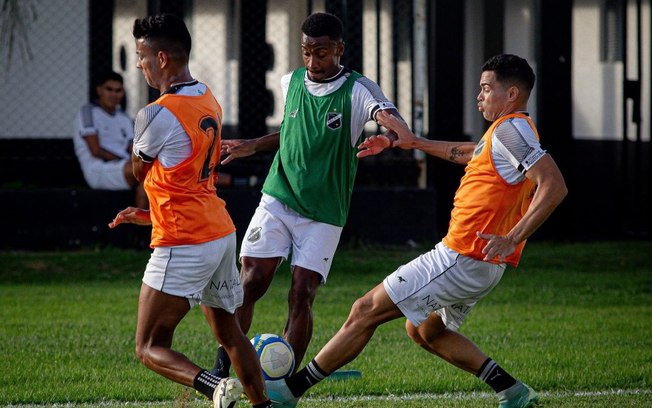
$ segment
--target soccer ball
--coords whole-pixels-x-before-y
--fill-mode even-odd
[[[281,337],[277,335],[267,333],[257,335],[250,340],[258,356],[261,366],[264,379],[269,380],[277,380],[283,378],[288,377],[294,372],[295,360],[293,351],[290,345]]]

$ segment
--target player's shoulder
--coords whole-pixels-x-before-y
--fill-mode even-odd
[[[78,113],[78,117],[81,121],[82,127],[93,127],[96,120],[93,114],[99,109],[99,106],[93,103],[87,103],[82,105]]]
[[[495,131],[496,134],[501,134],[514,132],[525,133],[529,134],[534,132],[533,126],[530,120],[528,120],[530,114],[524,113],[521,115],[509,117],[503,120],[496,126]]]
[[[347,71],[343,74],[348,77],[353,76],[355,79],[356,83],[368,89],[379,88],[381,87],[373,80],[362,74],[358,72],[353,70],[347,69]]]
[[[146,118],[152,118],[154,117],[165,108],[163,105],[156,102],[152,102],[139,110],[137,116],[137,118],[143,119]]]
[[[363,95],[373,99],[377,101],[388,101],[381,88],[375,81],[361,74],[357,74],[359,75],[356,79],[353,88],[353,93],[359,93]]]
[[[294,71],[290,71],[281,77],[281,85],[287,88],[288,87],[294,73]]]
[[[153,102],[144,107],[140,109],[136,117],[135,124],[135,133],[138,135],[142,134],[155,120],[161,112],[165,110],[165,107],[155,102]]]
[[[92,115],[96,110],[101,109],[99,105],[98,105],[94,103],[90,102],[81,106],[79,113],[83,116],[88,115]]]
[[[531,122],[528,119],[527,113],[523,115],[515,116],[504,119],[495,127],[493,134],[504,146],[530,145],[538,144],[538,138]]]

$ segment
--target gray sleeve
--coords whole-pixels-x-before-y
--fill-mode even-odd
[[[525,120],[521,119],[506,120],[502,123],[494,130],[494,134],[504,151],[506,158],[515,165],[520,172],[524,173],[542,157],[545,153],[540,144],[533,130]]]
[[[395,109],[395,105],[386,97],[378,84],[365,76],[361,76],[357,81],[363,88],[367,90],[370,96],[365,107],[368,114],[367,120],[371,120],[374,119],[376,112],[380,110],[391,109]]]
[[[145,163],[151,163],[155,157],[154,153],[150,152],[149,151],[151,140],[145,136],[150,126],[156,117],[162,110],[163,106],[157,104],[153,104],[147,106],[139,111],[136,117],[135,124],[135,128],[133,146],[133,153],[142,159]]]
[[[79,136],[84,137],[91,135],[98,134],[97,128],[93,118],[93,111],[94,105],[89,103],[81,107],[79,114],[79,118],[78,127]]]

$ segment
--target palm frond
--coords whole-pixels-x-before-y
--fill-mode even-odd
[[[0,56],[6,57],[6,64],[8,68],[16,49],[21,53],[23,60],[31,60],[33,56],[29,41],[29,32],[30,24],[37,20],[37,7],[33,0],[0,0],[2,3],[0,10]]]

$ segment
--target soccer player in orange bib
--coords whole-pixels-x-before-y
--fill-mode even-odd
[[[522,408],[534,406],[538,400],[538,394],[527,385],[513,377],[479,349],[474,343],[457,331],[475,304],[492,290],[499,282],[507,265],[517,267],[526,240],[548,217],[568,193],[561,173],[550,155],[541,148],[536,128],[527,111],[527,102],[536,77],[526,60],[513,55],[497,55],[483,64],[478,97],[478,109],[492,124],[479,142],[447,142],[416,137],[402,120],[385,112],[379,112],[377,119],[380,124],[397,133],[398,139],[392,142],[383,135],[372,136],[361,143],[359,156],[375,154],[387,147],[414,148],[439,158],[466,165],[466,170],[455,196],[448,233],[434,249],[401,266],[381,283],[355,302],[344,325],[308,365],[288,379],[266,382],[269,396],[278,406],[293,407],[307,390],[358,356],[380,324],[405,316],[407,334],[423,349],[476,376],[488,384],[497,394],[500,408]]]
[[[132,157],[134,176],[143,183],[150,203],[150,210],[130,207],[118,213],[109,226],[113,228],[122,223],[152,225],[151,246],[153,250],[145,271],[139,298],[136,338],[136,354],[143,364],[164,377],[193,388],[213,400],[215,408],[230,407],[244,390],[254,407],[272,407],[266,395],[259,361],[253,347],[238,325],[233,312],[242,304],[243,294],[235,257],[236,243],[235,228],[222,200],[216,195],[214,166],[219,163],[222,110],[208,87],[191,76],[188,67],[191,37],[183,21],[169,13],[136,20],[133,29],[137,53],[137,66],[150,86],[160,90],[161,96],[139,112],[136,121]],[[199,303],[218,342],[227,350],[239,379],[219,378],[196,365],[185,356],[171,348],[175,328],[192,307]]]

